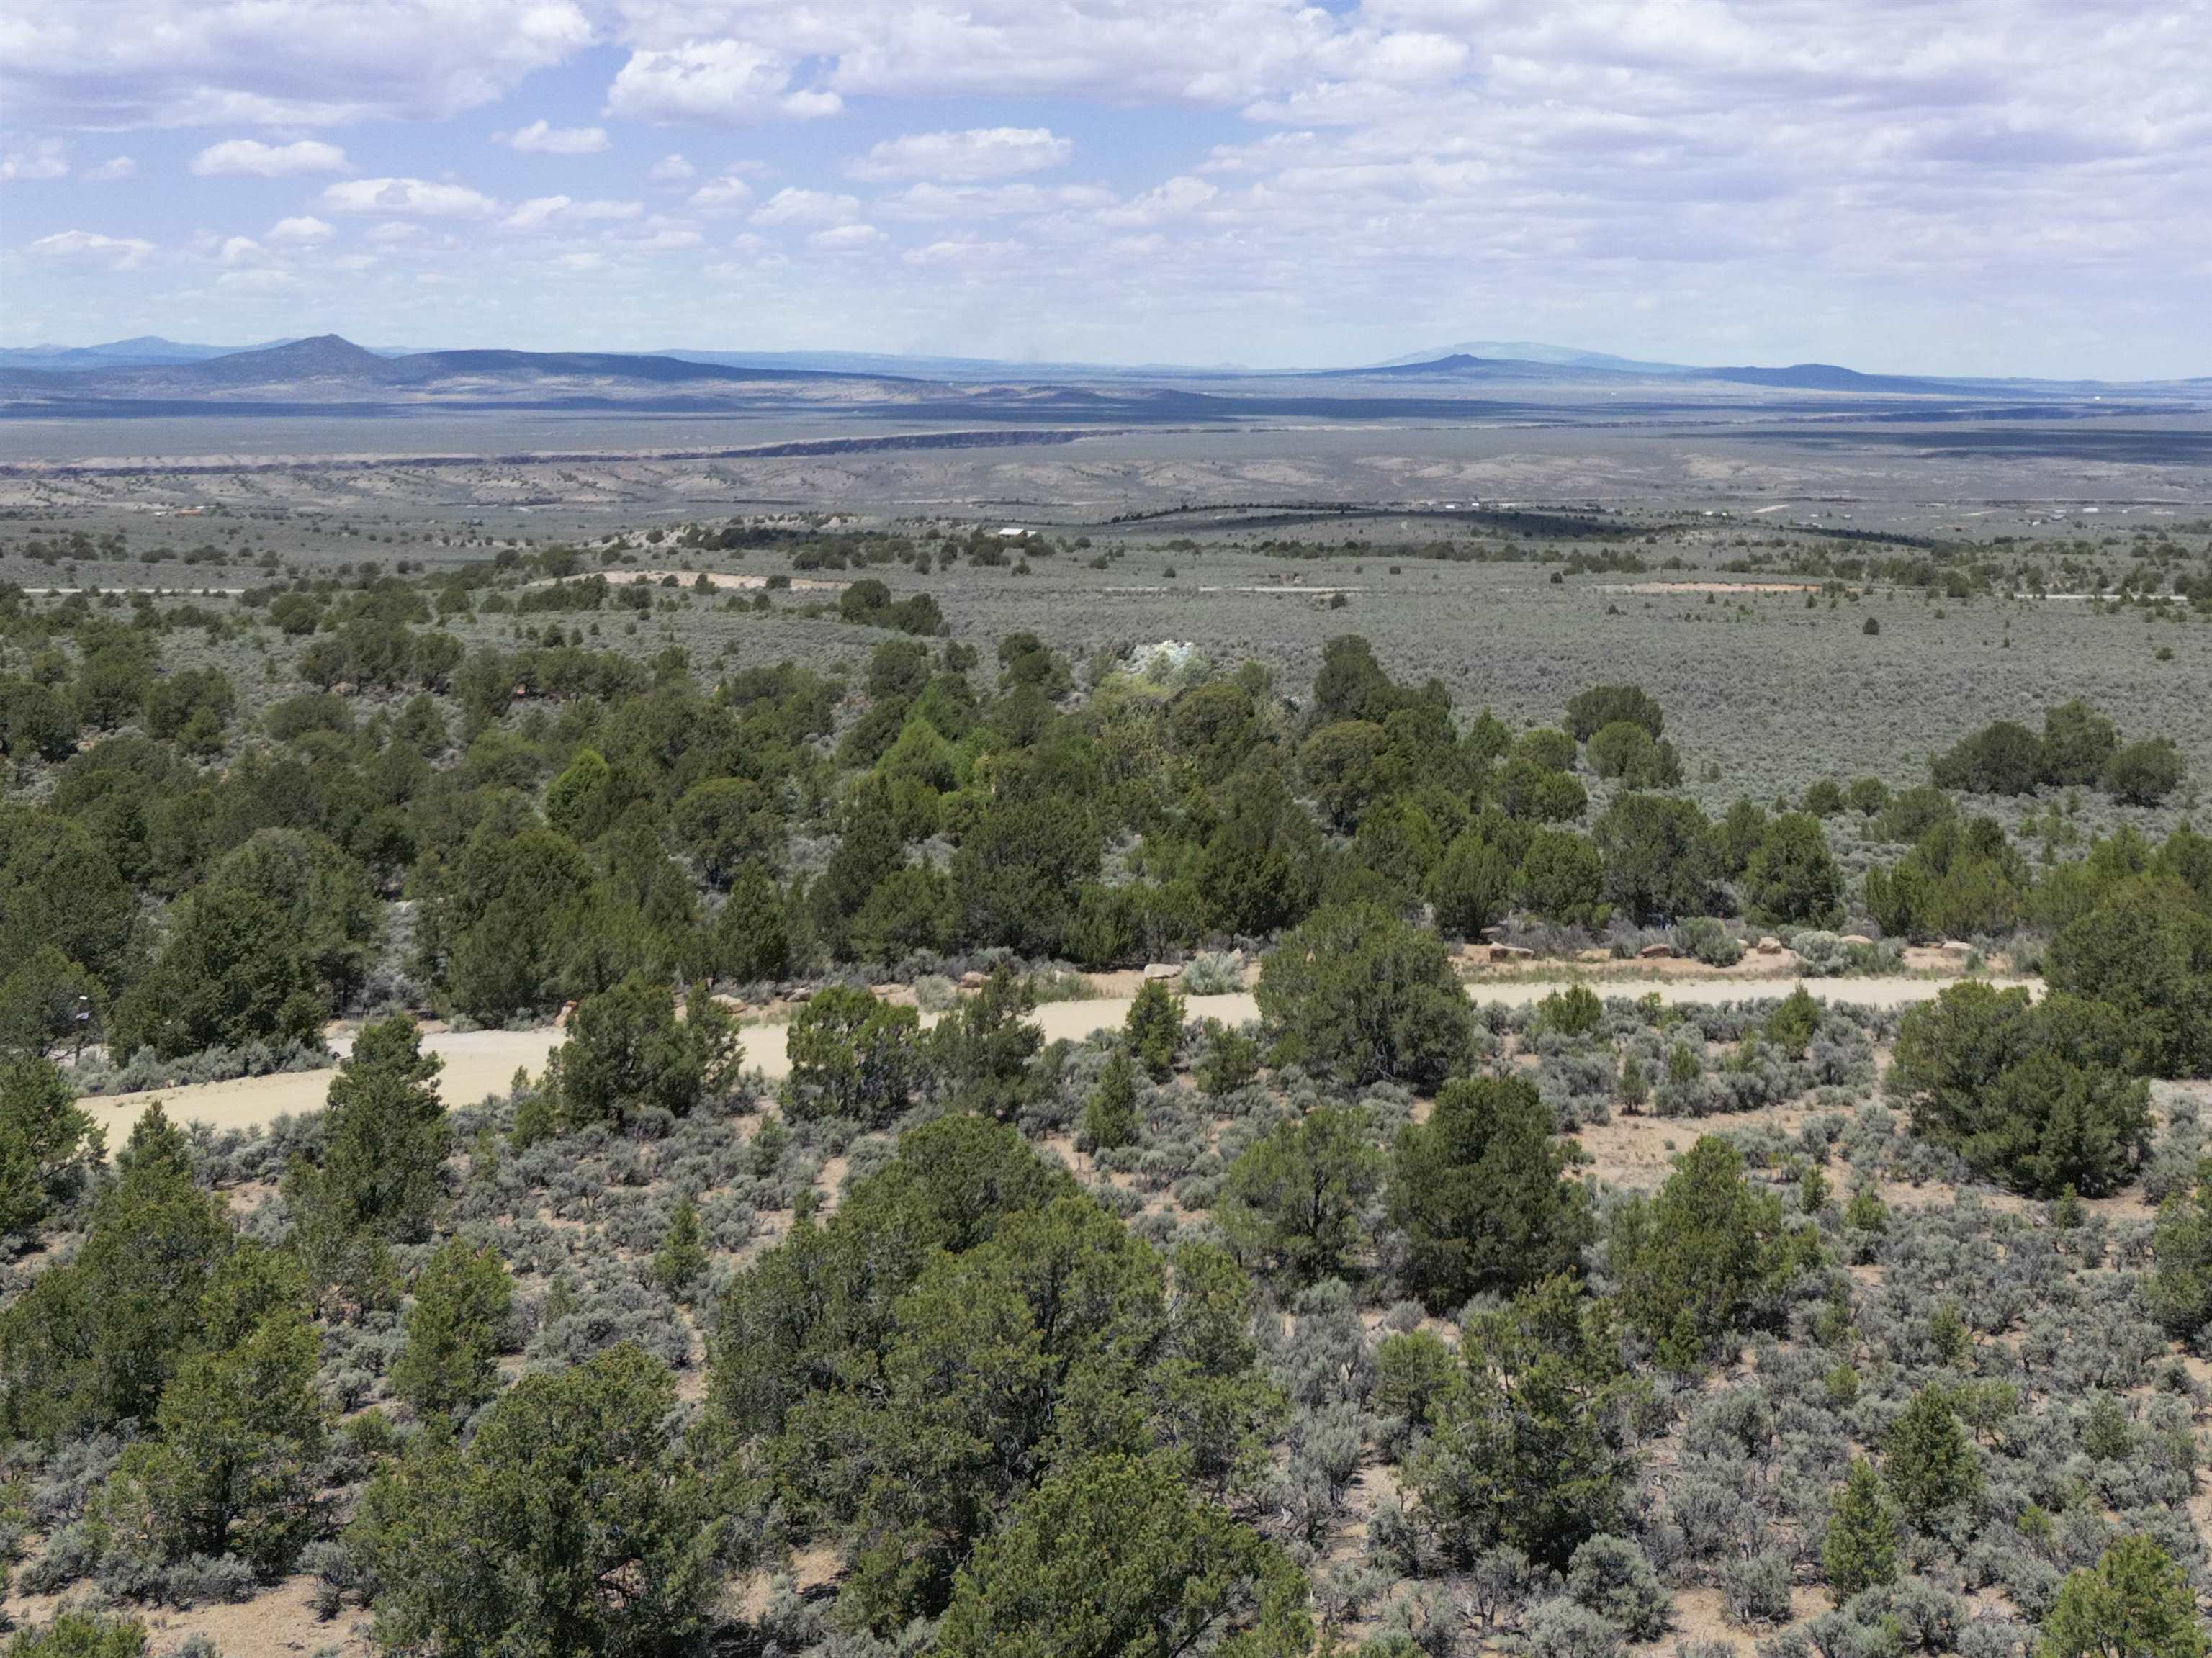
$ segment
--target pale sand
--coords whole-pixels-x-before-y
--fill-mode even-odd
[[[118,1146],[145,1106],[158,1098],[178,1121],[202,1121],[218,1130],[247,1127],[321,1108],[334,1069],[321,1069],[82,1100],[83,1108],[106,1132],[110,1147]],[[423,1048],[445,1060],[438,1084],[448,1104],[467,1104],[506,1092],[518,1068],[537,1077],[563,1035],[551,1027],[531,1030],[435,1033],[424,1036]],[[1580,980],[1600,998],[1655,996],[1666,1005],[1710,1004],[1787,994],[1790,981],[1711,978]],[[1956,979],[1897,976],[1803,981],[1816,998],[1891,1010],[1933,999]],[[1034,1017],[1048,1040],[1081,1040],[1123,1023],[1133,1001],[1127,997],[1045,1004]],[[788,1074],[784,1023],[750,1024],[742,1030],[745,1062],[774,1083]],[[1257,1002],[1249,992],[1187,998],[1188,1017],[1238,1024],[1258,1018]],[[1526,1006],[1561,987],[1556,981],[1489,981],[1468,986],[1468,995],[1479,1003]],[[331,1044],[343,1056],[350,1039],[338,1036]],[[1990,982],[2024,984],[2039,992],[2039,982],[2023,980]]]
[[[203,1122],[220,1131],[264,1124],[279,1116],[320,1110],[335,1070],[325,1068],[101,1097],[85,1097],[79,1103],[106,1132],[111,1151],[120,1145],[145,1106],[161,1100],[173,1120]],[[563,1034],[550,1027],[535,1030],[430,1033],[422,1039],[423,1048],[445,1060],[438,1084],[447,1104],[473,1103],[489,1095],[505,1094],[518,1066],[536,1076]],[[330,1044],[342,1057],[350,1049],[350,1036],[337,1036]]]

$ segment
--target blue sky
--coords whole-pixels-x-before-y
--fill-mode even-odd
[[[1706,362],[1835,361],[1869,369],[2165,378],[2212,370],[2212,4],[1988,0],[14,0],[0,11],[0,344],[82,343],[145,332],[227,343],[332,331],[374,344],[599,349],[834,349],[1266,366],[1356,363],[1470,338],[1548,340],[1638,356]]]

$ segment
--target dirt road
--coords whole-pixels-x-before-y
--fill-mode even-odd
[[[83,1100],[82,1106],[106,1130],[110,1147],[118,1145],[148,1102],[160,1098],[173,1118],[224,1129],[246,1127],[320,1108],[334,1071],[323,1069]],[[445,1060],[439,1086],[449,1104],[473,1102],[506,1090],[518,1068],[537,1076],[562,1035],[550,1027],[522,1032],[432,1033],[423,1046]],[[1656,996],[1667,1005],[1710,1004],[1786,994],[1791,981],[1683,978],[1581,981],[1601,998]],[[1809,990],[1824,999],[1892,1009],[1932,999],[1956,979],[1897,976],[1806,981]],[[1123,1023],[1131,1004],[1126,997],[1046,1004],[1035,1017],[1048,1040],[1078,1040]],[[783,1023],[747,1026],[743,1032],[744,1062],[775,1082],[788,1073]],[[1561,987],[1555,981],[1530,980],[1470,984],[1469,997],[1479,1003],[1529,1005]],[[1188,1016],[1237,1024],[1258,1017],[1256,1001],[1249,993],[1188,998]],[[331,1044],[343,1056],[350,1040],[340,1037]],[[2026,985],[2039,993],[2039,981],[2016,981]]]
[[[80,1105],[106,1132],[111,1151],[120,1145],[145,1105],[158,1098],[175,1121],[204,1122],[217,1129],[246,1127],[321,1108],[334,1069],[319,1069],[81,1100]],[[536,1076],[562,1034],[550,1028],[538,1030],[434,1033],[423,1038],[423,1048],[441,1056],[446,1063],[438,1082],[448,1104],[471,1102],[505,1091],[518,1067]],[[343,1057],[351,1048],[349,1036],[333,1039],[331,1045]]]

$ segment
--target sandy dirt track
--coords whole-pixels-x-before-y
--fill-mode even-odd
[[[322,1069],[82,1100],[84,1109],[106,1130],[111,1148],[119,1145],[146,1106],[157,1098],[177,1121],[204,1122],[218,1130],[247,1127],[322,1108],[334,1070]],[[518,1068],[537,1076],[563,1035],[550,1027],[525,1031],[441,1032],[426,1035],[423,1047],[445,1060],[439,1085],[448,1104],[471,1103],[507,1090]],[[1667,1005],[1717,1003],[1786,994],[1791,981],[1707,978],[1581,981],[1601,998],[1656,996]],[[1956,979],[1895,976],[1804,981],[1816,997],[1855,1005],[1894,1009],[1933,998]],[[1132,1002],[1126,997],[1046,1004],[1035,1017],[1048,1040],[1078,1040],[1123,1023]],[[784,1024],[763,1023],[744,1028],[744,1063],[775,1082],[787,1074]],[[1472,983],[1468,993],[1479,1002],[1528,1006],[1561,987],[1557,981],[1534,980]],[[1258,1017],[1256,1002],[1249,993],[1188,998],[1188,1016],[1237,1024]],[[331,1042],[342,1056],[349,1048],[349,1037]],[[2025,984],[2039,992],[2038,981],[2004,981]]]
[[[283,1116],[321,1109],[335,1069],[319,1069],[81,1100],[81,1107],[105,1130],[111,1151],[120,1145],[147,1104],[159,1099],[175,1121],[204,1122],[219,1130],[253,1127]],[[518,1067],[537,1075],[562,1033],[550,1028],[520,1032],[490,1031],[434,1033],[424,1037],[423,1047],[445,1060],[438,1083],[447,1104],[470,1103],[506,1090]],[[339,1037],[331,1044],[342,1056],[350,1049],[350,1037]]]

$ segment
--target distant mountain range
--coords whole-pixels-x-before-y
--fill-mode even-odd
[[[263,347],[224,347],[175,342],[157,336],[146,336],[86,347],[39,346],[0,349],[0,367],[53,372],[76,372],[194,362]]]
[[[1562,367],[1646,373],[1674,374],[1694,372],[1683,365],[1631,359],[1605,353],[1534,342],[1468,341],[1395,357],[1375,367],[1388,368],[1412,367],[1457,356]]]
[[[2135,393],[2160,388],[2188,388],[2197,396],[2207,380],[2146,382],[2063,381],[2024,378],[1997,379],[1869,374],[1832,364],[1802,363],[1781,367],[1687,365],[1632,360],[1601,353],[1532,343],[1471,342],[1408,355],[1369,367],[1328,371],[1334,379],[1369,377],[1559,381],[1705,381],[1784,390],[1905,396],[2099,395],[2110,390]]]
[[[507,402],[520,399],[617,398],[690,387],[721,390],[781,381],[844,381],[856,377],[793,367],[728,366],[659,355],[472,349],[390,354],[370,350],[335,334],[230,351],[146,339],[68,352],[12,352],[0,357],[0,400],[63,408],[137,403],[281,401],[293,403],[382,401]],[[884,376],[866,376],[866,384],[879,386]]]
[[[234,349],[145,337],[87,347],[0,349],[0,413],[100,415],[256,406],[272,412],[332,405],[584,408],[611,405],[732,410],[773,406],[903,407],[933,418],[948,412],[1038,418],[1072,409],[1071,399],[1103,398],[1093,415],[1148,400],[1151,418],[1206,386],[1205,401],[1261,408],[1289,394],[1305,400],[1449,399],[1488,392],[1522,397],[1547,389],[1662,397],[1803,393],[1882,399],[2094,398],[2112,392],[2159,401],[2204,398],[2212,380],[2118,384],[1869,374],[1832,365],[1703,367],[1648,361],[1530,342],[1470,342],[1358,368],[1279,371],[1161,365],[1137,367],[845,352],[529,352],[501,349],[378,350],[328,334]]]

